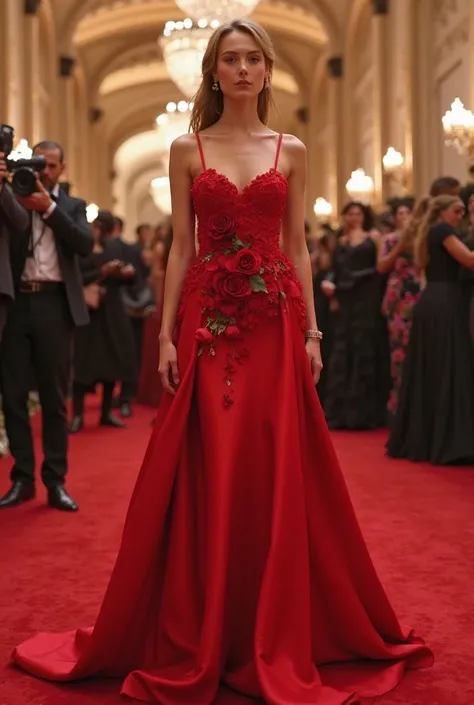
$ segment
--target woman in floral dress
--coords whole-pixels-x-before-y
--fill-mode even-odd
[[[409,205],[399,205],[395,214],[397,230],[384,238],[378,262],[379,273],[389,273],[386,289],[382,305],[382,313],[386,317],[389,337],[392,385],[387,406],[390,422],[397,410],[399,389],[401,384],[403,365],[410,336],[413,308],[418,300],[421,290],[420,276],[413,262],[413,244],[416,233],[427,210],[429,197],[419,200],[411,219]]]

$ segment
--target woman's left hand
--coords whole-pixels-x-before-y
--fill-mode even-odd
[[[306,349],[310,365],[311,370],[315,384],[319,382],[320,375],[323,367],[320,348],[320,341],[317,339],[309,339],[306,343]]]

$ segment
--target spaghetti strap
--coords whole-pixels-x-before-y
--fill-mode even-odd
[[[206,171],[206,166],[203,149],[201,139],[199,133],[200,132],[196,132],[196,138],[199,150],[202,167],[203,171]]]
[[[278,167],[279,160],[281,149],[283,134],[281,133],[280,132],[278,140],[276,156],[274,169],[276,170]]]

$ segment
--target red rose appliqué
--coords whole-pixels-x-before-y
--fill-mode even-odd
[[[209,232],[212,238],[216,240],[230,239],[235,233],[236,227],[234,217],[224,213],[219,213],[210,219],[209,224]]]
[[[202,343],[207,344],[211,343],[213,339],[213,336],[210,330],[206,328],[200,328],[196,331],[195,336],[195,338],[198,342]]]
[[[215,289],[217,296],[217,300],[240,299],[249,297],[252,293],[252,288],[248,277],[244,275],[236,273],[229,273],[218,271],[213,279],[213,288]]]
[[[253,252],[247,248],[242,248],[232,257],[225,262],[225,266],[228,271],[235,273],[241,273],[250,276],[257,274],[260,270],[262,265],[262,259],[260,255]]]

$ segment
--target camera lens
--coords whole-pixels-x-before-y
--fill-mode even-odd
[[[35,173],[31,168],[23,167],[14,172],[12,180],[12,188],[15,194],[19,196],[27,197],[33,194],[36,190],[36,177]]]

